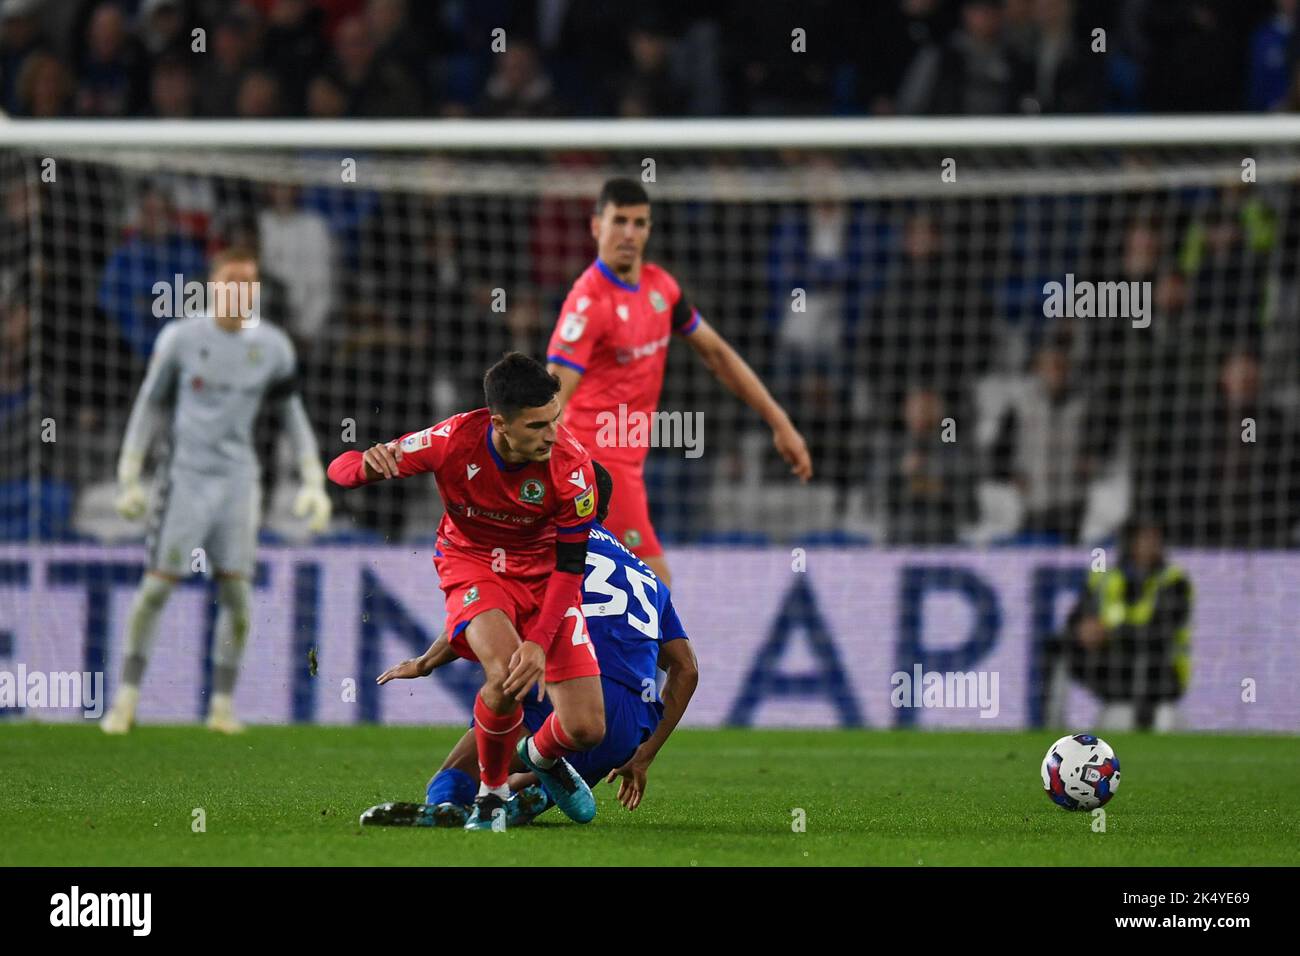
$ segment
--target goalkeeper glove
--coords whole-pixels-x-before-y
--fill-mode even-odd
[[[302,486],[296,497],[293,507],[294,517],[308,517],[308,528],[315,533],[319,533],[327,527],[332,513],[332,504],[324,488],[324,472],[318,460],[312,456],[301,460],[299,464]]]
[[[133,521],[139,519],[145,512],[147,505],[147,497],[140,479],[144,456],[134,453],[124,452],[119,461],[117,473],[118,493],[115,503],[115,508],[122,517]]]

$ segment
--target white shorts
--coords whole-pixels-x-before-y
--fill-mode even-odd
[[[261,520],[261,480],[256,474],[217,476],[172,467],[156,490],[146,541],[148,569],[183,578],[195,573],[197,568],[206,567],[210,573],[239,573],[251,579],[254,570],[257,535]],[[204,565],[196,565],[195,548],[204,549]]]

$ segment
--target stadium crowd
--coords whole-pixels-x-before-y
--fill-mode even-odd
[[[869,3],[803,0],[669,0],[633,7],[593,0],[5,0],[0,5],[0,109],[14,116],[185,117],[640,116],[970,114],[1283,110],[1300,108],[1295,0],[885,0]]]
[[[666,541],[753,536],[915,544],[1092,541],[1135,514],[1161,524],[1171,545],[1291,547],[1300,513],[1300,184],[965,198],[815,202],[657,201],[651,255],[678,273],[706,315],[754,364],[806,434],[819,473],[799,499],[763,443],[688,362],[670,360],[663,407],[715,410],[704,460],[652,453],[647,472],[657,525]],[[880,42],[868,50],[832,24],[832,4],[662,4],[653,17],[591,2],[404,3],[399,0],[30,3],[0,0],[0,101],[12,114],[101,116],[662,115],[1288,108],[1295,57],[1292,3],[1144,2],[1087,4],[1109,35],[1104,69],[1089,57],[1082,12],[1067,1],[909,0],[862,5]],[[0,538],[67,537],[87,483],[110,477],[128,407],[163,322],[151,309],[153,283],[201,273],[213,251],[238,244],[261,250],[264,314],[288,329],[301,354],[304,396],[325,448],[349,417],[363,442],[479,404],[477,375],[507,347],[541,355],[565,291],[592,258],[588,200],[553,195],[447,196],[227,171],[147,175],[109,163],[67,160],[53,189],[16,154],[0,158]],[[1069,272],[1084,280],[1149,283],[1150,323],[1044,317],[1042,285]],[[363,527],[393,539],[413,533],[408,504],[428,490],[413,482],[347,500]],[[765,33],[788,18],[834,48],[805,62],[787,57],[788,32]],[[640,161],[598,153],[529,157],[560,172]],[[833,177],[843,157],[788,153],[763,159]],[[37,453],[26,419],[58,421],[60,440]],[[501,57],[478,40],[502,23],[511,37]],[[207,24],[208,53],[189,52],[191,24]],[[791,290],[803,290],[805,308],[791,309]]]

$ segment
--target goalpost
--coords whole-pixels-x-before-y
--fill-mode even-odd
[[[1295,658],[1280,654],[1300,512],[1300,116],[451,122],[0,122],[0,544],[58,542],[87,548],[140,535],[111,512],[113,460],[161,318],[150,290],[179,276],[226,244],[255,244],[262,255],[264,313],[294,337],[302,366],[304,400],[327,456],[477,405],[480,371],[505,348],[542,353],[567,286],[594,257],[587,217],[602,180],[615,174],[643,179],[655,206],[650,257],[672,271],[713,325],[749,360],[809,440],[818,476],[804,488],[786,476],[763,425],[674,344],[660,407],[703,417],[703,455],[656,448],[646,468],[653,516],[668,547],[826,546],[889,555],[937,545],[999,551],[1052,545],[1057,559],[1084,567],[1129,519],[1158,521],[1170,547],[1257,589],[1245,606],[1198,580],[1201,619],[1259,634],[1261,661],[1291,668]],[[339,499],[333,538],[363,543],[426,542],[438,519],[427,482]],[[266,435],[268,529],[284,541],[305,540],[288,512],[292,465]]]

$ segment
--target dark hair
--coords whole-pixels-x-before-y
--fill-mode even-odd
[[[545,406],[560,389],[559,379],[547,371],[543,365],[534,359],[519,352],[509,352],[486,371],[484,378],[484,393],[488,408],[495,414],[500,414],[508,420],[513,418],[523,409]]]
[[[614,178],[606,181],[603,185],[595,207],[595,214],[599,216],[610,202],[616,206],[625,206],[649,204],[650,200],[646,191],[640,183],[630,178]]]
[[[595,482],[597,490],[597,498],[596,517],[597,521],[603,523],[609,512],[613,490],[613,479],[609,472],[598,462],[593,459],[592,463],[595,474]]]

